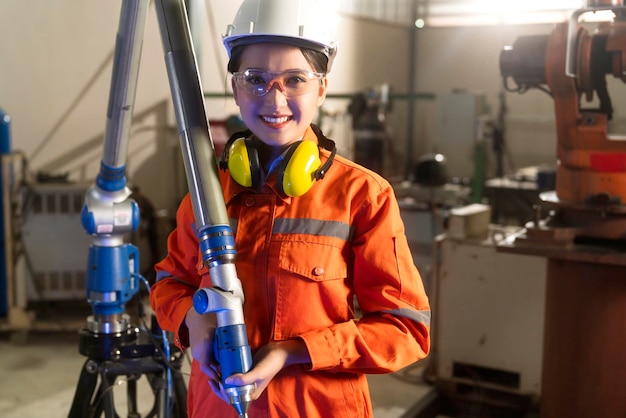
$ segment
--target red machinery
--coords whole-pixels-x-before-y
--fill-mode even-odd
[[[548,262],[541,405],[541,418],[624,417],[626,411],[626,136],[611,133],[613,110],[606,77],[615,77],[626,83],[626,9],[622,0],[588,1],[587,7],[574,12],[569,21],[557,25],[550,35],[522,37],[501,53],[500,68],[507,90],[510,78],[514,80],[520,93],[533,86],[550,93],[554,100],[557,131],[557,165],[556,191],[541,194],[542,206],[552,211],[549,219],[536,219],[528,224],[524,232],[513,241],[501,246],[499,250],[547,256]],[[578,21],[585,13],[613,10],[615,21],[601,23],[592,34]]]

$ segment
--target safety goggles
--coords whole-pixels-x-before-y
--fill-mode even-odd
[[[258,96],[264,96],[276,85],[285,96],[289,97],[301,95],[314,91],[319,86],[319,82],[324,76],[324,74],[305,70],[292,70],[280,72],[274,72],[251,69],[247,69],[242,71],[233,73],[233,78],[236,86],[251,95]]]

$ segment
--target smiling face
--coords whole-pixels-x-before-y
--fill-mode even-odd
[[[305,131],[313,120],[319,107],[324,101],[327,88],[327,78],[313,81],[320,86],[304,94],[288,97],[286,96],[279,83],[274,83],[269,91],[265,95],[257,96],[239,88],[233,79],[232,86],[235,101],[239,107],[242,118],[247,127],[263,142],[272,146],[279,146],[286,145],[301,139]],[[237,71],[252,69],[278,73],[295,70],[315,71],[302,53],[298,47],[276,43],[259,43],[247,46],[241,56],[241,61]]]

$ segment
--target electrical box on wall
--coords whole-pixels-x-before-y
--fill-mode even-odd
[[[24,199],[24,223],[22,228],[25,253],[28,259],[25,282],[27,299],[31,301],[78,300],[86,298],[85,288],[86,272],[89,247],[93,240],[82,228],[80,214],[88,185],[67,183],[51,184],[32,184]]]
[[[437,333],[435,344],[437,379],[456,380],[472,385],[495,388],[526,395],[539,396],[541,389],[541,380],[545,300],[546,259],[542,257],[498,252],[490,240],[478,241],[456,240],[440,235],[437,244],[441,263],[436,276],[438,295],[435,310]]]

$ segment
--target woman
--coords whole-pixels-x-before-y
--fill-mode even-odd
[[[255,386],[249,417],[373,417],[365,373],[390,373],[425,357],[429,351],[430,309],[421,279],[413,263],[392,187],[380,176],[335,154],[334,144],[311,123],[327,94],[327,75],[337,51],[324,12],[316,0],[245,0],[223,40],[228,51],[233,93],[249,135],[230,141],[221,160],[221,179],[229,218],[233,219],[237,254],[236,268],[245,294],[244,315],[254,362],[249,373],[229,376],[226,384]],[[189,385],[189,417],[237,417],[218,385],[219,367],[213,356],[214,315],[199,315],[192,306],[192,296],[208,273],[199,256],[191,202],[187,195],[177,211],[177,226],[168,240],[168,256],[156,265],[157,280],[151,292],[151,302],[161,327],[176,333],[176,343],[182,348],[190,347],[194,358]]]

